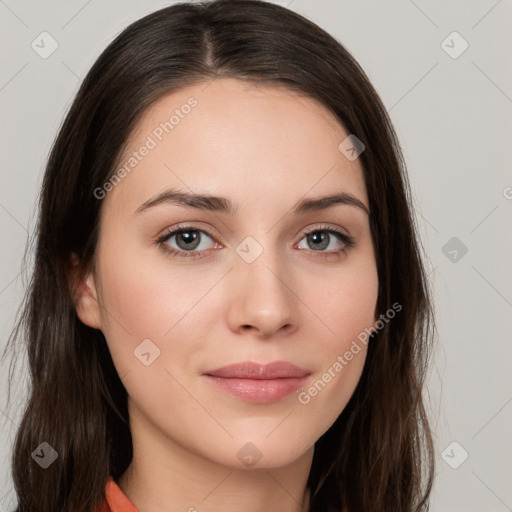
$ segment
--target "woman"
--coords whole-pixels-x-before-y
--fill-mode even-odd
[[[427,510],[433,475],[432,441],[421,393],[431,345],[432,316],[428,288],[409,200],[409,187],[399,145],[386,111],[363,71],[343,46],[314,24],[286,8],[255,0],[216,1],[168,6],[130,25],[108,46],[85,78],[53,146],[42,187],[34,273],[12,342],[25,327],[32,382],[29,401],[15,441],[13,475],[20,511],[167,510],[410,511]]]

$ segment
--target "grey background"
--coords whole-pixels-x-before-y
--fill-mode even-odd
[[[431,420],[434,428],[438,469],[432,504],[432,511],[512,511],[512,396],[511,355],[512,299],[511,278],[512,244],[510,225],[512,210],[511,142],[512,138],[511,0],[440,1],[412,0],[381,1],[285,0],[277,2],[311,19],[343,43],[364,68],[385,103],[400,138],[406,158],[437,311],[438,344],[428,386]],[[1,73],[0,78],[1,140],[0,243],[0,349],[4,346],[25,286],[20,273],[20,264],[28,234],[34,227],[35,202],[49,149],[79,84],[101,51],[127,24],[172,2],[75,0],[47,1],[0,0]],[[27,379],[21,364],[14,408],[5,408],[6,364],[1,365],[0,511],[12,510],[15,503],[9,471],[9,460],[16,425],[20,417]],[[42,31],[48,31],[60,46],[48,59],[42,59],[30,46]],[[456,59],[446,53],[461,50],[461,39],[447,38],[455,30],[470,46]],[[470,455],[462,464],[465,451]]]

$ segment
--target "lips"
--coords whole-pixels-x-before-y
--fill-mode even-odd
[[[203,374],[215,387],[245,401],[262,404],[266,404],[277,401],[292,393],[304,384],[311,372],[292,364],[281,360],[264,365],[252,362],[237,363],[208,371]]]
[[[300,378],[308,376],[310,372],[290,363],[282,361],[277,361],[264,365],[248,361],[247,362],[237,363],[226,366],[213,370],[205,372],[206,375],[225,378],[234,378],[247,379],[264,380],[286,378]]]

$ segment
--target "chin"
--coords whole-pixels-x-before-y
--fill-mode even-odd
[[[235,469],[268,469],[285,467],[295,462],[300,458],[306,455],[314,446],[314,442],[309,443],[305,443],[299,439],[294,439],[289,436],[277,436],[273,439],[263,437],[259,434],[253,437],[245,435],[243,439],[238,438],[224,447],[223,453],[217,453],[215,459],[219,463]]]

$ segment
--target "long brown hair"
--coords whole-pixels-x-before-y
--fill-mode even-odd
[[[103,499],[107,477],[120,478],[132,459],[132,450],[127,409],[127,393],[117,374],[102,332],[84,325],[77,317],[68,271],[71,253],[78,254],[84,273],[93,264],[102,203],[93,192],[111,177],[129,137],[145,110],[164,94],[219,77],[231,77],[259,84],[282,85],[322,102],[366,147],[360,157],[370,205],[370,227],[376,253],[379,287],[376,316],[389,310],[397,302],[404,309],[380,329],[369,344],[363,373],[351,400],[329,430],[317,441],[308,483],[311,490],[310,511],[405,512],[427,510],[434,472],[432,438],[422,396],[423,386],[433,343],[434,317],[417,228],[412,213],[410,188],[399,143],[383,104],[360,66],[341,44],[309,20],[283,7],[257,0],[218,0],[171,5],[131,24],[105,49],[85,78],[60,129],[49,156],[41,190],[33,272],[8,347],[18,339],[25,339],[31,380],[28,403],[16,436],[12,462],[13,479],[21,512],[91,512]],[[42,469],[30,455],[44,441],[59,454],[48,469]]]

